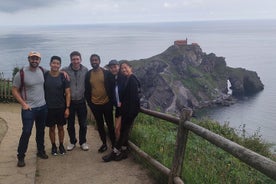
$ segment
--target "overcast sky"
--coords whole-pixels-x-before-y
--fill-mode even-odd
[[[185,21],[208,20],[235,19],[276,19],[276,0],[0,0],[0,25],[37,25],[60,24],[82,24],[120,22],[149,22],[172,21]]]

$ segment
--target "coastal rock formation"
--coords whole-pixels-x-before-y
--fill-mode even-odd
[[[264,87],[256,72],[254,71],[249,71],[245,69],[241,68],[232,68],[228,67],[229,75],[229,79],[231,84],[231,88],[233,91],[232,95],[237,96],[250,95],[262,90],[263,90]]]
[[[143,106],[155,110],[177,114],[184,107],[188,107],[195,109],[206,107],[216,104],[227,105],[232,103],[233,96],[247,95],[258,92],[264,88],[262,83],[256,72],[245,70],[246,69],[228,67],[224,57],[218,57],[213,53],[208,54],[204,53],[198,44],[187,44],[176,44],[171,46],[162,53],[150,58],[132,61],[134,71],[141,83],[143,96],[142,100]],[[229,94],[229,81],[231,85],[232,94]]]

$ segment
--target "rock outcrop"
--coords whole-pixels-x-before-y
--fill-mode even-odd
[[[246,69],[228,67],[224,57],[217,57],[214,53],[208,54],[204,53],[198,44],[186,45],[176,45],[170,46],[167,50],[162,53],[147,59],[136,60],[131,62],[133,65],[134,71],[141,83],[143,96],[143,106],[155,110],[177,114],[184,107],[189,107],[193,109],[201,108],[217,104],[228,105],[232,103],[233,96],[247,95],[258,92],[264,88],[262,83],[256,72],[245,70]],[[232,94],[229,94],[229,88],[228,83],[230,80],[231,86]]]
[[[233,92],[232,94],[235,96],[244,96],[253,94],[263,90],[264,87],[260,79],[255,71],[251,71],[241,68],[234,68],[228,67],[229,75],[229,80],[231,84],[231,89]]]

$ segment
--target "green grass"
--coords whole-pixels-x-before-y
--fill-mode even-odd
[[[268,183],[275,184],[276,182],[256,170],[245,164],[226,152],[198,136],[190,132],[188,136],[187,148],[185,153],[184,164],[182,175],[184,182],[190,184],[197,183],[250,183],[254,184],[263,183]],[[165,121],[140,113],[136,120],[131,136],[131,140],[143,150],[157,160],[170,169],[171,167],[174,151],[177,130],[177,126]],[[256,134],[246,137],[243,133],[244,129],[240,132],[231,128],[226,123],[224,126],[207,119],[201,120],[203,121],[193,120],[197,124],[203,126],[210,130],[251,149],[265,156],[272,158],[272,156],[269,149],[271,145],[266,143],[261,140],[257,130]],[[154,175],[162,184],[167,182],[163,175],[155,171]]]

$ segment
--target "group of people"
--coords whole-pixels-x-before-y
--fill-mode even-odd
[[[118,161],[127,158],[128,151],[127,144],[129,136],[134,120],[138,113],[140,108],[140,103],[139,95],[140,83],[132,72],[132,68],[129,62],[125,61],[119,62],[116,60],[111,60],[108,65],[108,70],[100,66],[101,61],[100,56],[96,54],[92,54],[90,58],[90,62],[92,69],[88,70],[88,68],[81,64],[82,60],[81,54],[77,51],[73,51],[70,55],[71,62],[69,66],[61,68],[61,58],[58,56],[52,56],[50,60],[50,70],[46,70],[39,65],[41,61],[41,53],[33,51],[28,54],[28,59],[29,65],[22,68],[14,77],[12,90],[12,94],[21,105],[22,131],[17,150],[18,167],[25,167],[25,156],[34,122],[36,130],[37,156],[43,159],[47,159],[48,155],[46,153],[44,144],[45,126],[49,127],[49,135],[52,146],[51,153],[53,155],[64,154],[68,151],[74,150],[78,141],[81,149],[85,151],[90,150],[86,140],[87,128],[87,104],[95,117],[97,127],[102,144],[98,150],[99,154],[105,152],[108,148],[106,131],[104,122],[107,125],[112,149],[112,152],[102,157],[103,161],[108,162],[114,160]],[[64,126],[66,123],[69,137],[69,142],[66,148],[64,146]],[[77,115],[79,126],[79,136],[77,141],[75,126],[75,116]],[[56,126],[58,131],[58,147],[56,144],[55,132]],[[115,106],[115,123],[113,112]]]

